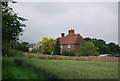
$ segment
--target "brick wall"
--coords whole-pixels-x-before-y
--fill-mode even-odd
[[[79,45],[71,44],[71,46],[72,47],[68,48],[68,44],[63,44],[65,45],[62,45],[61,51],[66,51],[79,49]]]

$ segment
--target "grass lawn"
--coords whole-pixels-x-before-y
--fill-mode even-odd
[[[20,61],[21,65],[28,67],[32,67],[30,69],[34,70],[34,72],[35,70],[37,74],[41,73],[49,79],[49,78],[62,79],[118,79],[118,63],[106,62],[102,62],[88,61],[84,61],[68,60],[61,60],[47,59],[43,59],[31,58],[28,58],[24,59],[18,59],[17,58],[16,63],[19,63]]]
[[[37,75],[26,68],[24,68],[15,64],[14,61],[14,59],[12,58],[3,58],[2,63],[2,78],[5,79],[36,79],[37,77]]]

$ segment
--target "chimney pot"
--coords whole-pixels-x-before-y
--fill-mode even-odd
[[[69,31],[69,35],[70,35],[74,34],[74,30],[72,29],[70,30]]]
[[[64,37],[65,34],[63,33],[61,33],[61,37]]]

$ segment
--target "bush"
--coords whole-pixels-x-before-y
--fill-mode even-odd
[[[80,45],[80,56],[88,56],[92,55],[95,56],[99,55],[99,50],[98,52],[99,48],[96,47],[93,42],[86,42],[82,45]]]
[[[24,42],[18,44],[16,44],[15,49],[15,50],[19,50],[24,52],[28,52],[29,51],[28,47],[25,46],[28,44],[24,44]]]
[[[8,54],[10,47],[9,49],[10,45],[9,47],[9,43],[5,42],[2,42],[2,56],[6,56]]]
[[[9,51],[7,56],[9,57],[14,56],[21,54],[22,54],[22,51],[12,49],[12,50]]]
[[[72,51],[63,51],[61,55],[68,56],[74,56],[76,54]]]

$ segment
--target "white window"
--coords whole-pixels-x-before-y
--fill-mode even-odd
[[[62,48],[62,45],[59,46]]]
[[[68,44],[68,48],[71,48],[71,44]]]

